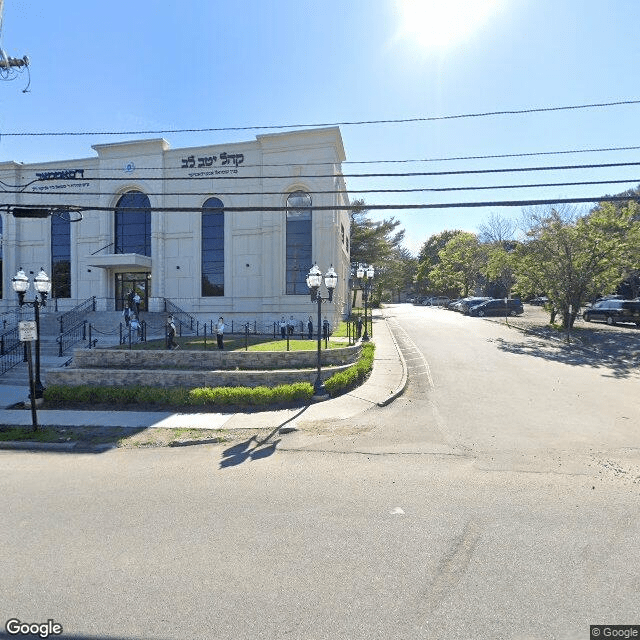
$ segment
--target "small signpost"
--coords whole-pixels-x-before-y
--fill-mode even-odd
[[[37,326],[35,321],[20,321],[18,327],[20,341],[26,343],[28,363],[29,381],[33,430],[37,432],[38,426],[36,404],[36,398],[34,378],[33,374],[32,355],[31,343],[38,339],[37,330]]]

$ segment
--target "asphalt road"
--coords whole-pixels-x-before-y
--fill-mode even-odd
[[[640,624],[639,517],[638,414],[631,391],[639,380],[572,360],[499,324],[405,305],[391,308],[393,325],[408,362],[412,378],[405,395],[388,407],[372,409],[355,420],[305,425],[305,430],[270,441],[176,449],[114,451],[100,455],[0,452],[0,477],[4,506],[1,525],[0,610],[6,619],[60,622],[69,638],[355,638],[587,639],[590,624]],[[519,419],[504,417],[515,410]]]

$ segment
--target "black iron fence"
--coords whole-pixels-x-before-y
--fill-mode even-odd
[[[19,336],[18,328],[15,327],[1,334],[0,335],[0,375],[24,361],[25,359],[24,343],[20,341]]]

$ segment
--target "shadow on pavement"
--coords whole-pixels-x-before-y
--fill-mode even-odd
[[[237,444],[223,451],[223,458],[220,463],[220,469],[236,466],[248,460],[259,460],[270,456],[274,454],[281,439],[271,440],[278,432],[284,433],[288,430],[287,425],[304,413],[310,405],[306,405],[296,414],[279,425],[264,438],[261,440],[255,435],[246,441]],[[290,430],[296,430],[293,426]]]
[[[560,342],[549,344],[530,341],[522,341],[516,342],[499,338],[491,341],[495,343],[501,351],[522,355],[527,355],[573,366],[589,367],[596,369],[603,369],[603,373],[606,377],[625,378],[638,373],[639,360],[636,350],[626,344],[612,340],[596,350],[575,344],[565,344]]]

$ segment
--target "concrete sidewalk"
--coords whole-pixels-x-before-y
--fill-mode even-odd
[[[373,406],[385,406],[403,392],[407,382],[407,371],[406,364],[395,339],[384,316],[384,310],[373,310],[373,341],[376,347],[373,371],[368,380],[358,388],[340,397],[312,404],[308,407],[248,413],[240,412],[231,413],[215,412],[189,414],[165,412],[107,411],[38,410],[38,421],[41,426],[60,426],[216,429],[259,429],[295,428],[297,420],[311,421],[349,418],[365,411]],[[0,409],[0,425],[31,426],[31,411],[26,410]],[[6,407],[25,400],[29,390],[24,387],[0,386],[0,407]]]

